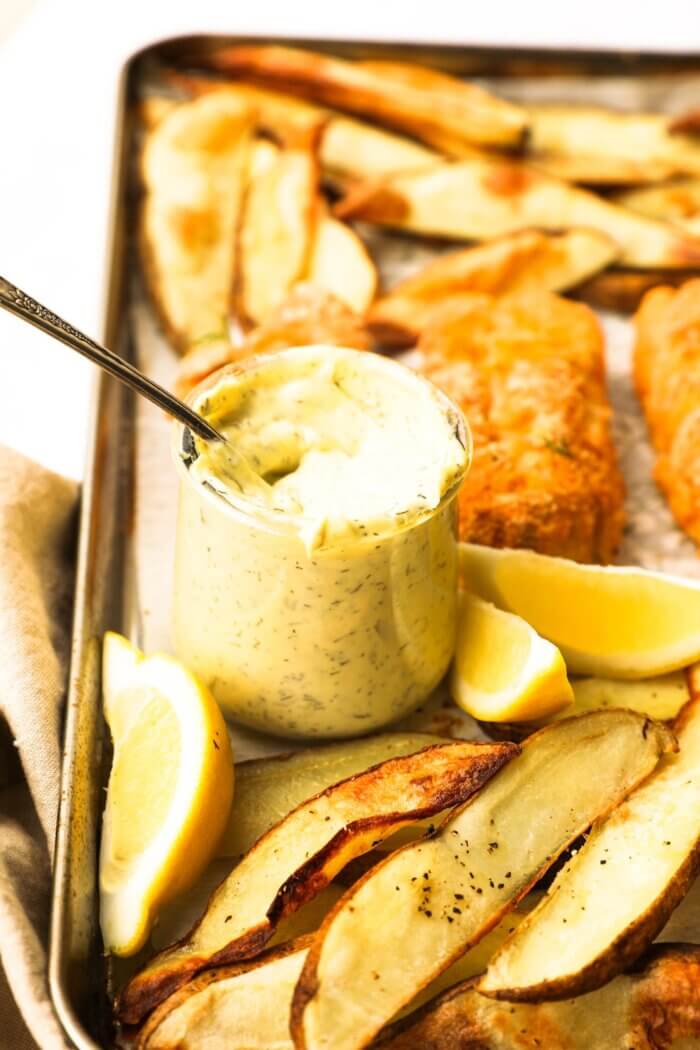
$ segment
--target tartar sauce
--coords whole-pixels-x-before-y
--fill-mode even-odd
[[[431,384],[395,362],[370,353],[325,346],[296,348],[255,358],[219,372],[193,395],[194,406],[230,440],[234,453],[226,445],[204,442],[177,427],[176,454],[181,470],[174,619],[177,654],[206,681],[225,710],[237,720],[258,729],[289,736],[324,737],[355,735],[380,727],[412,710],[438,684],[452,656],[455,632],[457,568],[454,497],[469,463],[469,443],[462,415]]]

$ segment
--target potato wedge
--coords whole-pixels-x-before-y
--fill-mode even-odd
[[[633,964],[656,936],[700,872],[700,697],[686,705],[675,724],[680,751],[665,758],[644,784],[607,818],[596,824],[586,842],[556,877],[545,897],[497,953],[478,987],[481,993],[510,1001],[536,1001],[566,998],[594,990]]]
[[[615,244],[605,235],[593,230],[573,230],[560,234],[549,234],[532,230],[526,230],[474,247],[441,256],[393,288],[391,292],[373,305],[367,320],[371,332],[382,345],[393,348],[412,346],[434,319],[436,311],[442,311],[449,300],[474,292],[496,294],[526,291],[539,288],[555,291],[571,288],[613,262],[619,253]]]
[[[457,804],[467,798],[517,752],[517,744],[481,745],[463,741],[431,746],[413,755],[396,757],[333,786],[300,805],[259,840],[211,898],[206,912],[187,938],[162,952],[127,985],[119,1000],[119,1015],[130,1024],[139,1021],[150,1009],[202,969],[251,957],[261,951],[280,921],[325,887],[349,861],[370,849],[402,827]]]
[[[685,268],[700,265],[700,241],[673,226],[632,213],[589,192],[541,173],[529,166],[512,161],[482,157],[434,167],[426,171],[400,173],[355,187],[336,205],[335,214],[342,219],[359,219],[419,234],[436,235],[455,240],[487,240],[531,227],[554,231],[584,226],[609,236],[619,246],[621,263],[640,268]]]
[[[140,241],[148,285],[167,333],[181,352],[201,337],[225,332],[234,267],[235,236],[243,193],[253,115],[249,107],[240,101],[224,95],[213,95],[179,106],[146,135],[141,167],[146,192],[141,214]]]
[[[651,113],[626,113],[592,106],[557,104],[540,104],[527,106],[530,125],[527,147],[528,158],[532,164],[560,178],[587,183],[626,184],[658,182],[679,173],[700,174],[700,140],[690,135],[671,132],[666,115]]]
[[[483,974],[487,967],[490,959],[536,904],[540,894],[536,892],[529,895],[504,916],[479,942],[458,958],[419,992],[403,1010],[399,1012],[398,1017],[406,1016],[441,993],[459,982],[466,981]],[[325,914],[329,913],[334,904],[330,904]]]
[[[442,162],[441,154],[407,138],[302,99],[254,85],[172,73],[168,78],[173,86],[195,97],[215,91],[230,91],[255,108],[257,128],[284,146],[298,142],[300,131],[320,128],[319,159],[324,175],[332,184],[340,186],[397,171],[424,169]],[[157,104],[143,115],[157,117]]]
[[[694,236],[700,235],[700,178],[675,179],[663,185],[630,190],[619,193],[614,198],[617,203],[633,211],[651,218],[671,222],[681,227]]]
[[[478,99],[472,92],[475,86],[451,75],[415,63],[386,60],[371,59],[358,62],[364,71],[394,83],[397,90],[421,91],[433,97],[438,105],[445,96],[453,96],[456,89],[469,88],[473,101]],[[529,129],[523,126],[518,140],[509,143],[465,137],[462,129],[447,125],[432,128],[425,141],[441,153],[453,159],[479,155],[483,146],[499,148],[521,146]],[[421,138],[419,127],[406,124],[406,129],[417,138]],[[518,106],[519,120],[523,120],[524,110]]]
[[[292,1050],[288,1009],[295,985],[307,955],[312,936],[306,936],[265,952],[254,960],[237,965],[214,969],[200,974],[172,995],[153,1013],[139,1034],[135,1050],[171,1050],[175,1047],[219,1046],[228,1050]]]
[[[457,985],[420,1010],[392,1026],[381,1036],[376,1045],[383,1050],[454,1050],[458,1047],[486,1050],[510,1050],[541,1047],[547,1050],[620,1050],[624,1047],[636,1050],[670,1050],[674,1047],[689,1047],[700,1038],[700,1006],[697,991],[700,986],[700,948],[693,945],[663,944],[650,953],[642,969],[632,974],[621,976],[603,988],[587,995],[553,1004],[524,1004],[500,1003],[479,995],[476,980]]]
[[[425,733],[383,733],[366,738],[321,746],[292,754],[243,762],[236,765],[236,791],[228,825],[218,851],[220,856],[241,857],[268,830],[303,802],[341,780],[365,771],[376,764],[397,756],[412,754],[429,745],[442,742],[439,737]]]
[[[235,312],[245,326],[262,324],[284,299],[294,284],[305,277],[316,232],[319,202],[318,195],[318,164],[312,149],[299,148],[281,149],[266,142],[264,152],[258,152],[243,206],[238,230],[233,299]]]
[[[476,145],[507,147],[520,145],[527,126],[527,117],[521,108],[492,95],[477,86],[425,68],[402,63],[377,64],[353,62],[306,50],[276,46],[232,46],[217,51],[207,60],[214,68],[229,75],[250,78],[340,109],[368,116],[374,121],[401,128],[431,146],[436,140],[441,150],[447,141],[453,141],[457,147]]]
[[[218,968],[201,973],[176,992],[157,1008],[142,1028],[134,1050],[172,1050],[172,1046],[197,1047],[209,1040],[230,1050],[294,1050],[289,1027],[289,1014],[294,990],[313,938],[306,933],[266,951],[253,960],[232,966]],[[477,946],[460,959],[424,991],[427,1000],[459,981],[464,981],[483,973],[492,954],[525,915],[513,912]]]
[[[481,727],[494,739],[521,740],[551,722],[605,708],[627,708],[659,721],[672,721],[691,697],[686,671],[676,671],[668,674],[641,680],[628,681],[597,677],[571,678],[574,697],[574,705],[539,722],[501,723],[480,722]]]
[[[364,244],[352,228],[329,215],[322,215],[318,224],[313,242],[308,270],[308,281],[331,293],[359,314],[364,314],[375,296],[378,282],[377,270]]]
[[[664,727],[631,712],[604,711],[550,725],[524,742],[522,752],[467,805],[447,819],[436,837],[407,846],[388,857],[349,890],[324,921],[311,948],[295,992],[292,1009],[292,1033],[298,1050],[365,1048],[381,1027],[425,986],[482,937],[521,899],[568,845],[596,819],[619,803],[655,766],[662,754],[674,744],[672,734]]]

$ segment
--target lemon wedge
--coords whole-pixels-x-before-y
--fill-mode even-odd
[[[565,663],[558,649],[540,636],[526,621],[470,594],[461,595],[459,623],[455,656],[451,677],[451,693],[455,702],[472,717],[487,721],[529,721],[551,715],[573,703],[573,692],[567,678]]]
[[[132,955],[144,944],[160,906],[191,886],[212,858],[227,823],[233,795],[233,765],[226,725],[213,697],[181,663],[165,655],[144,656],[123,637],[110,633],[105,637],[103,666],[105,713],[112,734],[114,751],[103,822],[100,858],[100,917],[105,949],[119,955]]]
[[[503,610],[518,614],[561,650],[570,673],[627,679],[638,679],[659,675],[684,667],[700,658],[700,583],[637,568],[585,565],[524,550],[497,549],[462,543],[461,562],[466,587]]]

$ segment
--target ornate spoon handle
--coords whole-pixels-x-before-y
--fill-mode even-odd
[[[195,433],[206,440],[223,441],[223,436],[196,412],[162,387],[148,378],[128,362],[112,351],[94,341],[5,279],[0,276],[0,306],[80,353],[142,395],[187,426]]]

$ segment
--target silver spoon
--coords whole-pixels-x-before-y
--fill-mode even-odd
[[[229,441],[199,414],[158,384],[152,381],[119,355],[97,343],[36,301],[5,279],[0,276],[0,306],[85,356],[184,424],[200,437],[208,441],[223,443],[237,456]]]

